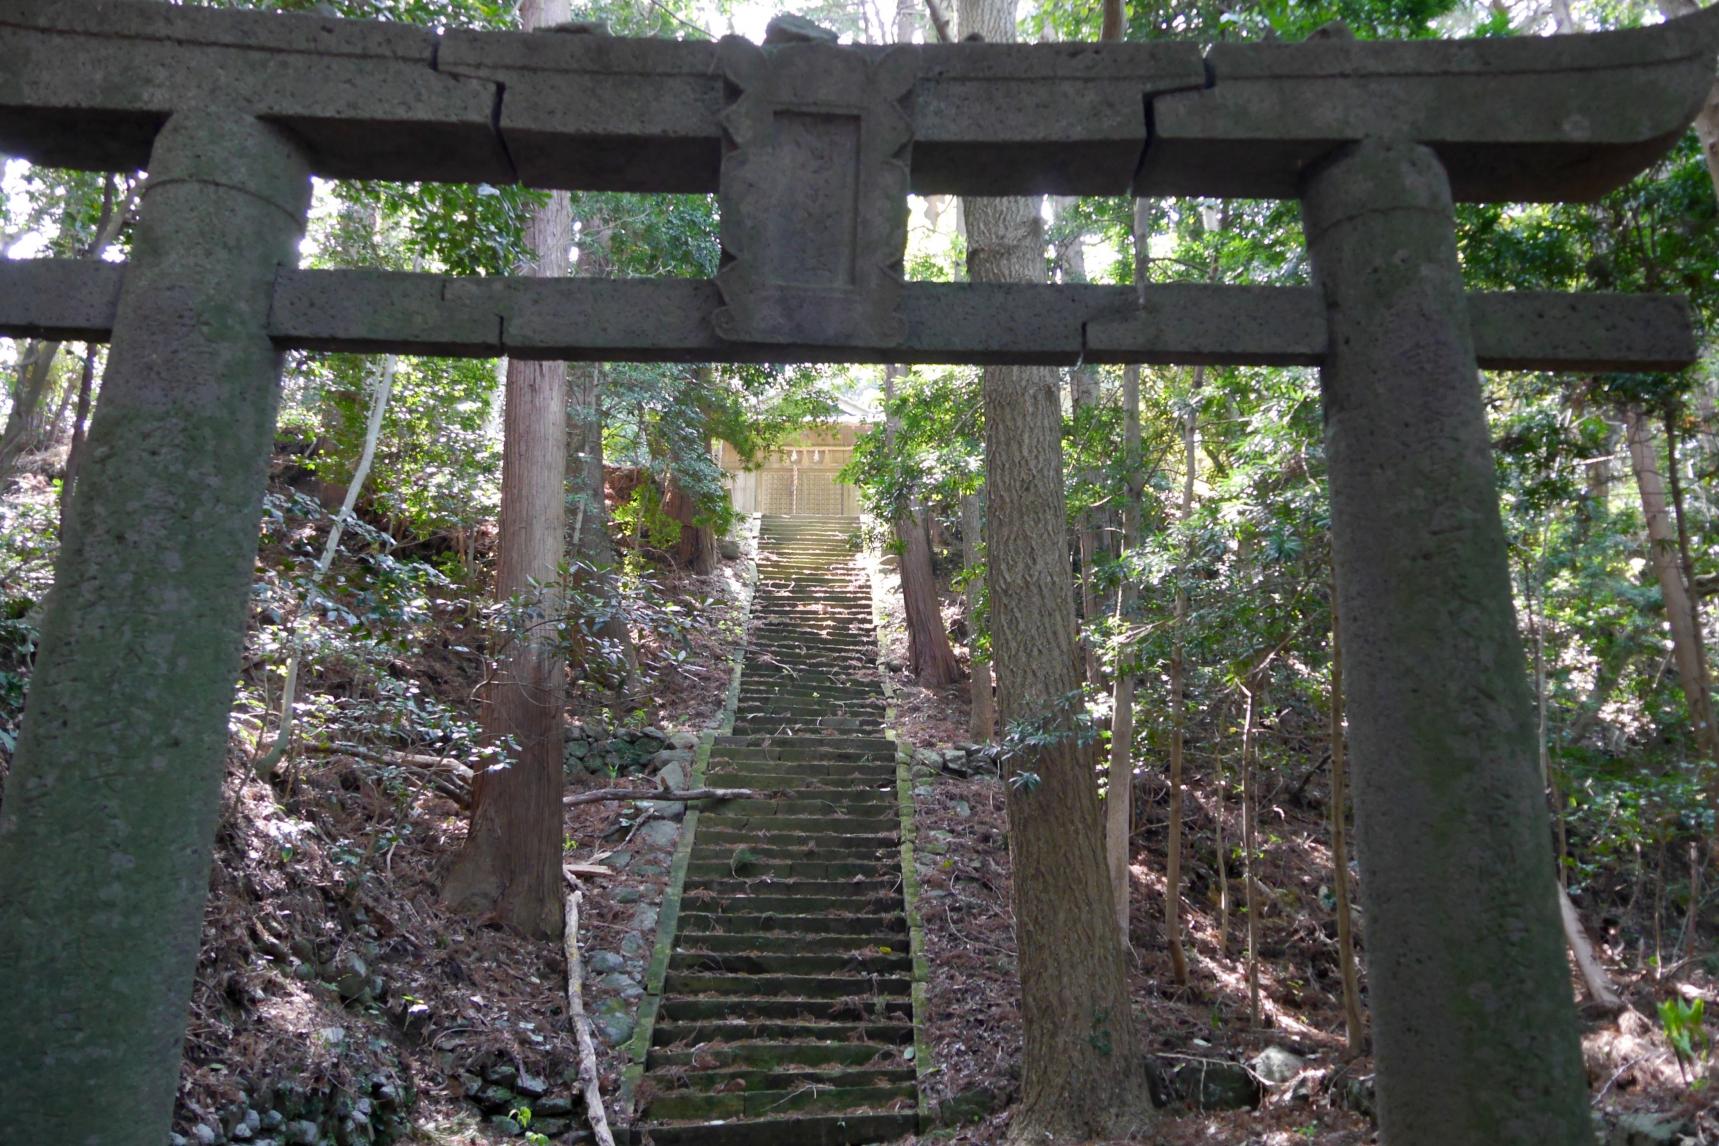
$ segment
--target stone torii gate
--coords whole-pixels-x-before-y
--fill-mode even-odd
[[[1319,365],[1325,394],[1335,554],[1353,684],[1351,716],[1380,1077],[1419,1080],[1413,1092],[1382,1087],[1381,1118],[1391,1144],[1577,1142],[1586,1128],[1548,1118],[1582,1083],[1477,367],[1642,371],[1680,368],[1697,354],[1685,303],[1666,296],[1463,293],[1451,202],[1589,199],[1631,178],[1676,142],[1711,87],[1719,24],[1710,12],[1642,31],[1538,39],[1395,43],[840,46],[623,40],[586,32],[486,33],[165,6],[140,0],[9,0],[0,16],[0,149],[46,165],[151,173],[129,265],[0,261],[0,334],[113,341],[71,512],[25,723],[0,817],[0,979],[9,990],[0,1056],[0,1129],[50,1125],[65,1142],[161,1141],[171,1114],[283,351],[291,348],[557,359],[1030,363],[1149,362]],[[539,188],[718,193],[726,264],[715,280],[548,280],[294,269],[311,176],[526,184]],[[986,285],[902,281],[907,193],[1299,197],[1318,287]],[[1477,1016],[1507,1008],[1521,1035],[1510,1041],[1447,1038],[1449,1012]]]

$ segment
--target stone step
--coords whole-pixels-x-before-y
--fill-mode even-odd
[[[783,764],[811,766],[837,764],[882,764],[893,767],[897,755],[894,741],[887,750],[863,751],[802,748],[781,748],[773,746],[764,748],[724,747],[712,750],[710,757],[712,764],[719,761],[740,764]]]
[[[770,543],[759,547],[758,556],[759,560],[806,561],[822,559],[830,565],[848,568],[858,567],[859,552],[854,548],[849,539],[831,534],[808,534],[794,537],[769,538]]]
[[[911,957],[906,950],[895,951],[889,953],[857,954],[795,952],[790,954],[728,954],[713,952],[674,952],[668,965],[670,969],[692,972],[751,974],[905,974],[911,972]],[[676,1005],[690,1007],[695,1001],[700,1007],[707,1003],[728,1005],[735,1000],[679,1000]],[[825,1000],[777,1000],[763,1000],[770,1003],[829,1002]]]
[[[821,706],[828,708],[872,706],[881,713],[884,703],[880,682],[867,681],[848,685],[819,687],[743,670],[739,699],[742,706],[775,701],[794,706],[814,708]]]
[[[808,621],[797,624],[755,615],[748,634],[752,639],[811,639],[828,640],[840,647],[867,648],[875,651],[877,647],[872,633],[856,631],[833,621]]]
[[[881,761],[797,765],[789,762],[756,762],[740,767],[744,763],[724,760],[712,762],[735,767],[720,769],[707,769],[707,776],[741,770],[773,772],[787,778],[782,784],[767,789],[777,794],[770,798],[821,802],[845,807],[895,802],[896,766],[880,767]],[[753,801],[737,800],[724,805],[724,809],[751,808]],[[819,770],[801,773],[800,768]]]
[[[816,749],[886,753],[893,757],[899,745],[895,740],[885,737],[840,736],[806,735],[763,738],[735,735],[718,735],[714,741],[715,747],[772,747],[782,749],[812,748]]]
[[[725,779],[721,786],[731,787],[748,786],[793,794],[804,788],[833,789],[868,789],[881,792],[895,783],[898,764],[892,760],[801,762],[774,760],[746,760],[716,759],[711,761],[705,777],[713,782],[719,775]],[[749,778],[745,784],[735,782],[741,775]]]
[[[736,1042],[758,1040],[813,1040],[834,1042],[907,1043],[912,1041],[913,1029],[911,1022],[892,1022],[885,1019],[849,1022],[822,1022],[748,1018],[723,1020],[715,1019],[691,1022],[664,1022],[659,1019],[652,1032],[652,1045],[665,1047],[720,1042]],[[853,986],[858,987],[862,981],[855,980]]]
[[[826,914],[831,915],[851,915],[856,912],[885,914],[898,913],[905,909],[901,891],[897,891],[868,896],[795,896],[761,892],[731,897],[686,895],[681,909],[720,916],[773,914],[794,915]]]
[[[863,792],[879,793],[895,784],[899,765],[896,761],[879,759],[802,762],[765,759],[714,759],[706,769],[706,779],[714,783],[718,777],[722,777],[721,787],[747,787],[782,794],[782,798],[795,797],[801,789],[844,790],[863,798]],[[749,778],[743,783],[737,781],[742,776]]]
[[[767,871],[772,866],[820,861],[825,863],[876,864],[882,870],[901,862],[901,843],[880,838],[867,845],[850,849],[833,849],[809,852],[801,847],[771,847],[767,844],[716,844],[709,847],[693,847],[690,864],[727,864],[727,868],[740,873],[739,878]],[[780,880],[767,875],[757,875],[755,881],[769,886],[751,888],[751,895],[799,895],[793,890],[781,890],[794,887],[799,880]]]
[[[882,863],[898,852],[899,834],[892,831],[879,831],[846,835],[810,836],[724,829],[719,833],[706,824],[700,831],[691,854],[693,862],[730,858],[742,847],[755,859],[787,861],[802,859],[875,859]]]
[[[818,775],[796,775],[793,781],[780,787],[769,789],[779,794],[771,798],[815,805],[820,809],[833,808],[851,814],[873,815],[896,805],[898,800],[894,775],[867,778],[863,775],[841,777]],[[725,802],[721,810],[755,812],[758,801],[745,799]]]
[[[850,683],[869,682],[876,679],[874,657],[860,657],[842,658],[819,652],[777,654],[766,658],[755,655],[747,660],[745,671],[756,678],[776,679],[780,677],[804,683],[816,682],[840,685]]]
[[[802,636],[791,639],[786,636],[760,640],[755,638],[748,651],[749,663],[762,660],[766,656],[798,665],[809,660],[823,659],[868,671],[874,666],[878,655],[877,647],[869,642],[859,642],[849,645],[826,643],[820,636]]]
[[[737,718],[735,727],[768,727],[772,730],[763,735],[776,735],[775,729],[788,728],[788,734],[811,735],[820,730],[820,726],[809,723],[814,717],[788,706],[760,704],[741,713]],[[884,730],[882,714],[873,714],[860,709],[849,709],[850,716],[828,718],[861,723],[860,732]],[[829,712],[834,706],[824,710]]]
[[[881,730],[884,726],[884,711],[881,699],[876,703],[861,702],[848,705],[832,704],[803,706],[789,700],[754,697],[737,711],[736,726],[741,722],[780,721],[800,730],[800,734],[805,735],[821,727],[810,722],[821,719],[865,722],[869,728]]]
[[[911,1110],[868,1113],[821,1114],[702,1123],[691,1122],[668,1125],[651,1125],[646,1128],[653,1146],[854,1146],[891,1141],[917,1132],[917,1115]]]
[[[716,861],[705,861],[695,857],[689,858],[687,876],[688,880],[746,878],[783,880],[800,878],[841,880],[850,878],[877,879],[899,874],[899,853],[891,850],[887,857],[874,860],[852,859],[794,859],[790,860],[760,859],[739,863],[732,857]]]
[[[726,1066],[775,1068],[790,1063],[806,1066],[823,1065],[897,1067],[901,1065],[900,1048],[889,1044],[764,1042],[732,1043],[689,1050],[652,1050],[647,1059],[647,1072],[668,1067],[697,1067],[701,1069],[719,1069]]]
[[[852,1088],[807,1086],[791,1089],[705,1093],[683,1091],[654,1095],[645,1106],[642,1117],[650,1121],[757,1119],[800,1112],[830,1112],[881,1109],[917,1097],[914,1083]],[[701,1137],[697,1141],[701,1143],[709,1140]]]
[[[743,799],[725,800],[710,807],[706,813],[709,818],[728,820],[738,817],[758,818],[831,817],[832,831],[844,831],[841,825],[850,819],[891,819],[894,801],[879,799],[866,789],[858,787],[841,792],[837,799],[804,798],[797,792],[786,798]]]
[[[738,879],[710,881],[695,885],[689,881],[685,888],[689,896],[697,890],[720,896],[753,894],[763,891],[777,895],[833,896],[838,895],[868,896],[900,891],[902,880],[897,876],[888,879],[856,881],[850,880],[749,881]]]
[[[753,713],[738,717],[734,723],[735,735],[811,735],[824,730],[830,725],[816,725],[797,713],[775,716]],[[852,732],[857,735],[876,735],[885,730],[882,718],[861,716],[830,716],[830,720],[844,720],[850,727],[834,729],[838,732]]]
[[[838,646],[822,643],[818,637],[790,639],[784,636],[767,642],[755,641],[748,649],[748,663],[762,663],[771,660],[798,665],[822,660],[858,671],[864,671],[877,659],[876,647],[863,644]]]
[[[785,586],[800,585],[827,589],[870,602],[873,591],[863,576],[849,562],[809,563],[786,559],[766,560],[759,563],[757,584],[778,588]]]
[[[765,561],[760,564],[757,585],[769,588],[797,587],[821,589],[840,594],[847,598],[869,604],[872,598],[872,590],[861,575],[848,566],[811,566],[784,561]]]
[[[786,624],[801,622],[820,626],[843,625],[852,630],[871,627],[873,617],[870,598],[806,584],[784,586],[762,586],[754,600],[753,616],[756,621]]]
[[[889,835],[899,831],[899,820],[893,816],[839,816],[832,814],[771,815],[767,814],[751,815],[724,811],[705,812],[700,821],[708,820],[711,825],[742,831],[802,833],[826,832],[831,835]]]
[[[812,720],[823,718],[850,719],[865,719],[882,723],[887,705],[880,689],[861,695],[834,698],[802,697],[765,687],[747,688],[744,683],[738,697],[737,718],[774,718]]]
[[[804,717],[796,715],[771,718],[760,715],[740,718],[735,721],[734,730],[737,734],[753,735],[804,734],[818,729],[830,728],[862,734],[874,734],[883,731],[884,727],[882,720],[853,717],[845,718],[825,718],[839,723],[811,723]]]
[[[705,931],[687,931],[677,935],[676,951],[707,956],[771,956],[836,955],[846,958],[862,959],[874,955],[896,955],[910,951],[907,942],[899,937],[881,940],[875,935],[820,934],[799,936],[779,934],[741,934]]]
[[[854,1023],[911,1020],[911,998],[872,999],[859,997],[862,991],[852,997],[832,998],[738,997],[712,998],[672,998],[662,1000],[657,1020],[680,1024],[714,1021],[805,1021]]]
[[[804,937],[819,934],[861,935],[873,937],[874,941],[894,946],[893,938],[905,943],[906,923],[903,915],[861,915],[766,913],[720,915],[706,912],[684,912],[679,919],[689,931],[753,935],[777,933],[792,933]]]
[[[685,1090],[722,1093],[796,1089],[805,1086],[830,1087],[887,1086],[916,1082],[917,1072],[913,1067],[804,1070],[744,1068],[705,1071],[653,1074],[653,1084],[660,1094]]]
[[[747,656],[743,674],[756,680],[768,680],[801,687],[824,686],[840,689],[851,689],[875,682],[878,674],[870,660],[856,660],[819,666],[809,662],[801,666],[791,660],[766,660],[757,656]]]
[[[698,995],[843,999],[858,996],[868,999],[893,997],[908,998],[911,992],[911,980],[904,976],[897,977],[790,975],[740,975],[675,971],[667,975],[663,991],[665,998]]]

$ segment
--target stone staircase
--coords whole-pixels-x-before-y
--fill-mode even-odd
[[[664,1146],[838,1146],[886,1141],[916,1131],[915,1069],[906,1052],[913,1046],[910,954],[902,888],[895,742],[883,736],[885,703],[877,670],[870,587],[852,559],[853,518],[765,517],[760,531],[758,579],[733,731],[715,740],[705,779],[710,785],[780,792],[779,798],[721,803],[697,814],[672,950],[647,1054],[633,1141]]]

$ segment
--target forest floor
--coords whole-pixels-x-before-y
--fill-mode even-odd
[[[1375,1142],[1371,1058],[1347,1056],[1328,849],[1329,760],[1304,720],[1287,710],[1266,733],[1303,741],[1300,771],[1266,783],[1259,814],[1261,1023],[1250,1023],[1240,880],[1232,864],[1228,934],[1222,933],[1214,826],[1221,807],[1227,846],[1239,855],[1240,795],[1233,767],[1219,778],[1214,745],[1190,743],[1185,798],[1187,843],[1182,908],[1190,982],[1181,988],[1174,982],[1162,915],[1169,801],[1168,781],[1157,769],[1137,774],[1129,967],[1141,1046],[1167,1069],[1192,1058],[1244,1063],[1273,1046],[1304,1060],[1294,1079],[1265,1087],[1258,1109],[1201,1111],[1179,1104],[1167,1110],[1152,1140],[1161,1146],[1284,1146],[1308,1142],[1342,1146]],[[920,896],[931,974],[928,997],[934,1066],[925,1091],[929,1102],[958,1101],[981,1118],[912,1140],[982,1146],[1002,1142],[1020,1085],[1021,1033],[1004,788],[995,772],[965,778],[949,775],[915,782]],[[1585,1014],[1583,1044],[1594,1102],[1615,1142],[1636,1142],[1616,1126],[1624,1115],[1687,1134],[1646,1141],[1719,1143],[1719,1068],[1708,1066],[1704,1085],[1690,1086],[1660,1029],[1656,1003],[1670,994],[1719,1001],[1719,978],[1699,958],[1685,963],[1674,981],[1660,981],[1640,960],[1642,926],[1610,902],[1584,905],[1584,921],[1628,1010],[1615,1019]],[[893,675],[899,737],[917,747],[942,748],[967,741],[968,683],[926,691],[898,668]],[[885,664],[906,664],[906,640],[895,573],[875,566]],[[952,621],[958,605],[946,597],[945,612]],[[1697,938],[1693,950],[1712,951]]]
[[[433,772],[390,751],[364,757],[332,751],[297,758],[287,779],[269,783],[255,777],[247,738],[234,736],[185,1055],[176,1130],[190,1141],[273,1141],[285,1106],[328,1129],[347,1111],[411,1105],[405,1140],[453,1146],[518,1138],[519,1107],[532,1108],[533,1127],[566,1142],[583,1137],[582,1104],[572,1097],[578,1055],[568,1016],[566,966],[561,942],[532,940],[442,909],[438,890],[466,832],[463,804],[438,789]],[[602,1091],[611,1104],[617,1093],[679,822],[644,814],[631,802],[597,802],[565,809],[566,863],[580,869],[584,1004],[595,1020]],[[651,575],[655,600],[677,605],[687,621],[653,671],[649,722],[665,734],[705,730],[721,711],[744,606],[746,559],[702,578],[660,569]],[[455,710],[471,711],[482,663],[468,651],[482,645],[463,596],[427,602],[434,624],[389,670]],[[569,769],[568,791],[656,784]],[[572,716],[593,726],[614,718],[600,694],[580,693]],[[334,1100],[287,1103],[276,1093],[283,1087]],[[243,1132],[246,1109],[264,1112],[262,1124]],[[259,562],[265,569],[282,556],[265,546]]]

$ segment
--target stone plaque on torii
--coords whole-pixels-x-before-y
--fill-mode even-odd
[[[1381,1077],[1419,1079],[1420,1094],[1380,1092],[1385,1135],[1392,1145],[1573,1142],[1587,1129],[1536,1117],[1538,1090],[1580,1076],[1571,1017],[1524,1012],[1517,1037],[1469,1047],[1391,1034],[1444,1027],[1439,1008],[1518,1009],[1564,975],[1544,832],[1492,467],[1476,366],[1629,371],[1680,369],[1697,356],[1687,304],[1674,296],[1462,291],[1452,202],[1589,199],[1621,184],[1667,152],[1712,88],[1719,24],[1714,10],[1652,28],[1590,36],[1412,43],[910,45],[882,48],[629,40],[596,35],[447,31],[325,18],[183,8],[136,0],[9,0],[0,14],[0,150],[51,166],[151,172],[129,264],[0,260],[0,334],[112,341],[0,827],[0,863],[23,856],[67,873],[52,890],[0,884],[0,974],[12,990],[9,1030],[0,1047],[0,1108],[43,1100],[78,1111],[77,1078],[177,1070],[173,1040],[153,1064],[111,1064],[81,1032],[100,1029],[106,995],[78,991],[60,913],[99,908],[108,947],[187,985],[193,955],[172,945],[196,920],[165,919],[149,881],[198,881],[206,871],[283,350],[292,348],[558,359],[1028,363],[1143,362],[1298,364],[1321,367],[1337,573],[1353,691],[1351,716]],[[715,280],[544,280],[295,268],[312,173],[327,177],[504,183],[563,189],[718,193],[725,265]],[[904,283],[905,193],[1202,196],[1300,198],[1317,285],[1309,288]],[[175,989],[136,1003],[134,1020],[175,1031],[186,997]],[[95,1103],[167,1124],[142,1086]],[[87,811],[88,832],[72,839],[40,830]],[[1460,886],[1430,886],[1422,870],[1464,872]]]

